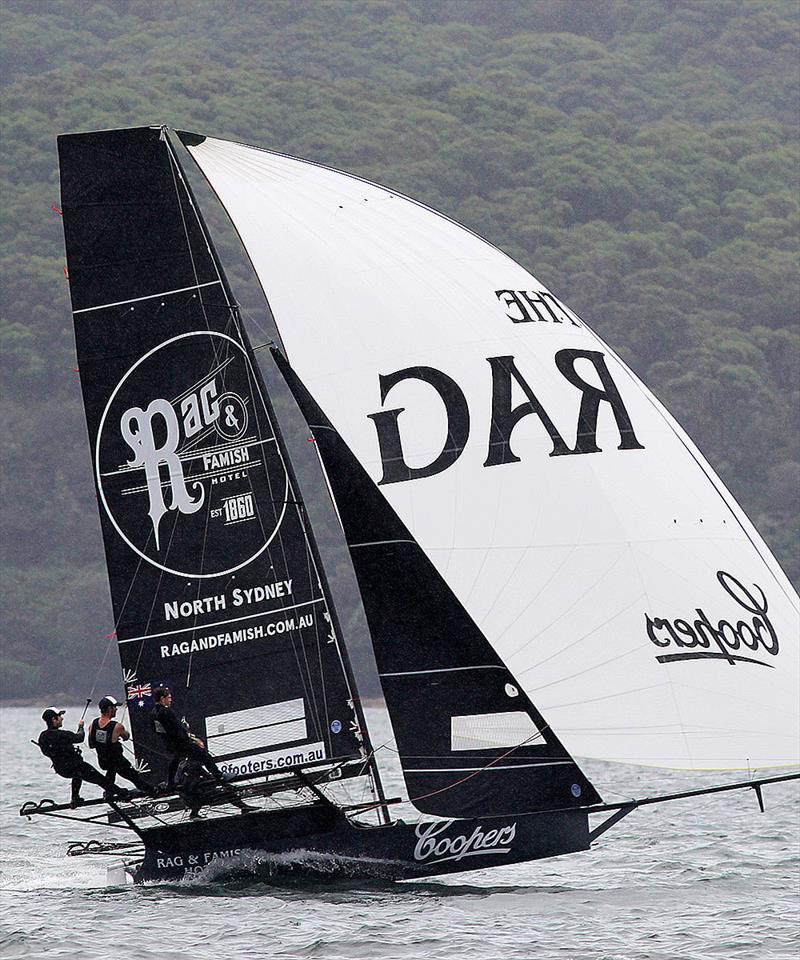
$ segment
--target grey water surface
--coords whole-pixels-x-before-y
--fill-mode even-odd
[[[665,960],[675,958],[790,960],[798,957],[800,922],[800,792],[797,781],[765,787],[766,815],[761,815],[750,789],[641,809],[614,827],[587,853],[430,880],[395,884],[338,875],[321,862],[310,877],[302,871],[274,876],[261,870],[173,885],[106,886],[106,857],[64,857],[67,841],[98,836],[117,839],[115,831],[93,834],[81,825],[16,815],[21,802],[46,796],[65,801],[69,789],[30,742],[41,727],[39,708],[5,708],[0,724],[0,956],[76,960],[117,957],[147,960],[218,960],[222,958],[313,958],[351,960],[518,960],[589,958],[596,960]],[[586,769],[608,802],[645,793],[632,768],[587,763]],[[659,773],[659,792],[666,793],[701,784],[736,780],[736,775]],[[381,716],[374,715],[373,741],[381,744]],[[389,774],[388,791],[400,789],[397,770]],[[66,718],[72,729],[81,709],[72,708]],[[86,797],[97,792],[87,784]]]

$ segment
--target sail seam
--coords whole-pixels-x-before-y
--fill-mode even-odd
[[[450,767],[428,768],[407,768],[405,773],[439,773],[462,772],[496,770],[511,770],[534,767],[538,767],[558,765],[570,765],[574,762],[571,760],[561,760],[559,761],[548,761],[537,763],[531,763],[499,766],[495,765],[476,767]]]
[[[387,540],[348,544],[349,549],[373,546],[401,543],[407,543],[416,546],[418,545],[415,540],[409,539],[394,539],[392,540]]]
[[[204,283],[192,285],[187,287],[174,289],[140,297],[93,306],[72,311],[73,315],[133,303],[193,290],[214,285],[218,285],[222,281],[216,280]]]
[[[209,741],[223,737],[228,737],[279,726],[306,720],[305,714],[283,720],[266,723],[212,734],[207,732],[206,737]]]
[[[468,670],[478,670],[491,669],[507,671],[506,667],[496,664],[491,665],[478,665],[462,666],[447,668],[437,668],[421,670],[398,672],[379,673],[380,677],[406,676],[421,675],[435,673],[450,672]]]

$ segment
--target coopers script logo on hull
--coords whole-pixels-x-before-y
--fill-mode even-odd
[[[99,499],[110,522],[127,545],[150,564],[166,572],[193,578],[207,578],[235,572],[257,557],[275,536],[286,508],[288,479],[248,356],[239,341],[216,331],[195,331],[169,339],[140,357],[120,379],[110,396],[100,420],[95,455]]]
[[[414,859],[419,862],[441,863],[448,861],[459,861],[467,857],[483,855],[501,855],[509,853],[516,834],[516,823],[486,831],[480,826],[476,826],[470,834],[459,834],[455,837],[442,835],[451,828],[455,821],[451,821],[418,824],[415,831],[418,841],[414,850]]]
[[[681,651],[660,654],[655,659],[661,663],[705,659],[726,661],[730,665],[745,663],[773,667],[772,663],[765,661],[764,655],[777,656],[780,647],[776,631],[768,616],[769,604],[765,593],[760,586],[753,584],[752,590],[747,588],[729,572],[717,571],[717,579],[728,595],[739,606],[739,611],[729,618],[711,621],[702,608],[695,608],[696,617],[671,619],[646,615],[646,629],[650,641],[658,648],[676,648]],[[752,616],[744,618],[740,615],[742,609]]]

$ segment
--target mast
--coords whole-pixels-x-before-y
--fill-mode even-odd
[[[387,824],[391,819],[385,802],[386,797],[357,686],[343,638],[341,623],[313,530],[309,522],[299,482],[268,390],[259,363],[255,362],[253,366],[263,400],[273,424],[276,442],[296,498],[295,504],[302,513],[302,524],[330,619],[331,634],[351,696],[352,707],[359,727],[356,735],[362,742],[371,785],[378,805],[380,819]],[[189,198],[193,211],[206,242],[230,308],[239,335],[252,357],[254,352],[242,320],[239,305],[232,290],[188,177],[179,159],[180,149],[183,145],[173,129],[162,124],[161,133],[167,144],[171,161],[174,165]]]

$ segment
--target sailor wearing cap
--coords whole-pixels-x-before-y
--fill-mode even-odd
[[[113,786],[117,775],[131,782],[140,790],[151,795],[156,795],[153,786],[139,774],[123,753],[122,741],[130,740],[130,734],[122,723],[115,718],[119,704],[113,696],[104,696],[99,702],[100,716],[91,721],[88,737],[89,747],[97,751],[99,767],[106,771],[109,787]]]
[[[169,788],[176,789],[190,810],[190,818],[196,818],[203,803],[203,786],[208,777],[223,787],[226,799],[244,813],[255,812],[258,808],[246,804],[231,786],[226,784],[226,779],[201,739],[192,734],[186,722],[179,719],[172,708],[172,693],[167,687],[157,687],[153,693],[156,704],[151,715],[154,730],[164,743],[171,756],[168,778]]]
[[[80,788],[84,780],[97,784],[107,792],[113,789],[106,777],[82,759],[80,751],[74,744],[83,742],[85,735],[83,719],[78,724],[77,733],[62,729],[65,710],[49,707],[41,714],[47,728],[39,734],[38,744],[43,754],[51,760],[53,768],[58,775],[71,780],[71,799],[70,804],[73,808],[84,802],[80,795]]]

